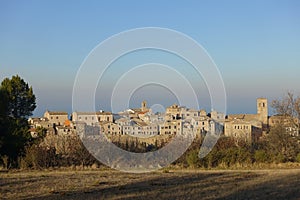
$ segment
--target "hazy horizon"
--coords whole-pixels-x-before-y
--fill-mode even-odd
[[[0,23],[1,27],[0,38],[0,63],[1,69],[0,80],[18,74],[32,86],[37,99],[37,106],[33,116],[42,116],[46,109],[51,110],[62,110],[72,113],[72,96],[73,86],[78,69],[93,48],[106,39],[120,32],[135,28],[146,27],[159,27],[171,29],[184,33],[203,46],[214,61],[219,69],[224,82],[227,96],[227,113],[256,113],[256,98],[263,97],[268,98],[269,103],[273,100],[282,97],[289,90],[300,96],[299,78],[300,70],[300,1],[228,1],[224,2],[216,1],[189,1],[185,2],[157,1],[146,2],[136,1],[125,2],[121,1],[91,1],[87,2],[59,1],[0,1]],[[196,93],[200,107],[210,112],[210,100],[208,91],[202,78],[187,67],[185,63],[167,54],[148,51],[129,55],[116,61],[99,84],[96,93],[96,110],[110,110],[110,103],[108,99],[113,85],[118,81],[117,77],[122,75],[131,67],[144,62],[153,62],[159,59],[164,55],[164,61],[182,73],[191,82],[197,86]],[[167,106],[177,102],[173,94],[165,88],[158,86],[152,85],[142,87],[135,91],[129,102],[129,107],[140,107],[141,100],[147,100],[150,108],[152,104],[161,104]],[[148,74],[154,77],[158,74]],[[268,114],[272,114],[271,107]]]

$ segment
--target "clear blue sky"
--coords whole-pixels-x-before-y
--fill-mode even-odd
[[[34,114],[41,115],[46,108],[53,110],[65,110],[71,113],[72,93],[72,88],[77,71],[84,59],[93,48],[102,41],[110,36],[129,29],[150,26],[169,28],[185,33],[194,39],[206,49],[219,68],[225,83],[228,100],[228,112],[233,113],[245,112],[252,113],[256,112],[256,97],[266,97],[271,100],[280,97],[289,90],[300,95],[300,1],[275,1],[177,1],[45,1],[26,1],[0,0],[0,79],[18,74],[31,84],[37,97],[38,106]]]

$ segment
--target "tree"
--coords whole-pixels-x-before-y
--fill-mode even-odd
[[[28,130],[29,128],[28,123],[26,117],[31,115],[36,106],[35,100],[35,96],[33,93],[32,87],[29,87],[27,83],[17,75],[10,78],[12,79],[6,78],[2,81],[0,88],[0,156],[3,157],[3,156],[8,157],[7,167],[16,167],[18,164],[18,157],[24,154],[24,148],[32,139]]]
[[[200,162],[198,155],[198,150],[196,149],[194,150],[189,152],[186,157],[186,161],[189,166],[189,167],[194,168],[198,167],[198,163]]]
[[[272,127],[269,133],[267,138],[269,147],[268,147],[270,152],[271,152],[275,162],[295,161],[297,154],[299,151],[299,145],[296,138],[291,137],[287,132],[286,134],[286,130],[283,126],[279,125],[278,126]]]
[[[276,113],[279,115],[283,116],[281,119],[286,121],[279,122],[282,124],[280,125],[286,125],[283,123],[287,123],[287,122],[291,125],[295,127],[299,130],[300,126],[299,127],[300,115],[300,97],[295,97],[293,93],[289,92],[288,92],[286,96],[280,100],[274,100],[271,105]]]
[[[4,79],[1,84],[1,91],[5,94],[3,94],[6,98],[7,102],[6,107],[6,111],[9,116],[19,119],[21,118],[25,118],[32,115],[32,113],[36,107],[35,99],[36,100],[34,93],[33,95],[33,92],[32,87],[29,87],[28,83],[27,83],[17,75],[10,78],[12,79],[6,78]]]
[[[8,101],[7,96],[4,90],[0,87],[0,119],[3,119],[7,114]]]
[[[279,158],[279,160],[290,161],[295,161],[297,154],[300,150],[299,143],[299,138],[297,138],[299,135],[300,123],[299,125],[300,117],[300,97],[295,97],[293,93],[288,92],[286,96],[279,100],[275,100],[271,103],[274,110],[279,116],[279,122],[276,126],[272,127],[268,137],[271,148],[273,153],[278,154],[274,156]]]
[[[8,104],[7,98],[4,91],[0,88],[0,89],[0,150],[3,144],[4,138],[3,134],[2,135],[1,133],[4,133],[4,132],[6,128],[5,124],[6,120],[5,121],[7,110],[7,102]]]

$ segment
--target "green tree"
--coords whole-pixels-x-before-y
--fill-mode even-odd
[[[258,150],[257,149],[254,153],[254,156],[255,162],[260,163],[267,163],[269,160],[270,159],[268,154],[265,150],[261,149]]]
[[[194,168],[198,167],[199,159],[198,154],[198,150],[196,149],[191,151],[187,154],[186,159],[186,161],[189,166],[190,167]]]
[[[12,79],[6,78],[4,79],[1,84],[1,89],[8,101],[9,102],[5,105],[7,109],[6,110],[8,115],[16,119],[25,118],[32,115],[32,113],[36,107],[35,99],[36,100],[34,93],[33,95],[33,92],[32,87],[29,87],[28,83],[27,83],[17,75],[10,78]]]
[[[17,75],[10,78],[12,79],[6,78],[2,81],[0,88],[0,153],[0,157],[8,157],[7,168],[14,167],[18,166],[18,157],[24,154],[24,148],[32,139],[28,130],[29,128],[28,123],[26,117],[31,115],[36,106],[35,100],[35,96],[33,93],[32,87],[29,87],[27,83]]]

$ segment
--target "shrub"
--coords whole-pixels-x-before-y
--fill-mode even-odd
[[[186,161],[189,167],[195,168],[199,166],[199,162],[198,151],[196,150],[192,150],[194,151],[189,152],[186,157]]]
[[[300,153],[298,153],[296,157],[296,161],[300,163]]]
[[[31,146],[26,148],[26,153],[25,157],[21,160],[21,167],[24,168],[28,168],[39,169],[52,167],[56,166],[56,157],[55,148],[50,148],[42,147],[37,145],[33,145]]]
[[[263,163],[268,162],[270,158],[269,157],[269,156],[265,150],[256,150],[254,154],[254,158],[256,162],[261,163]]]

